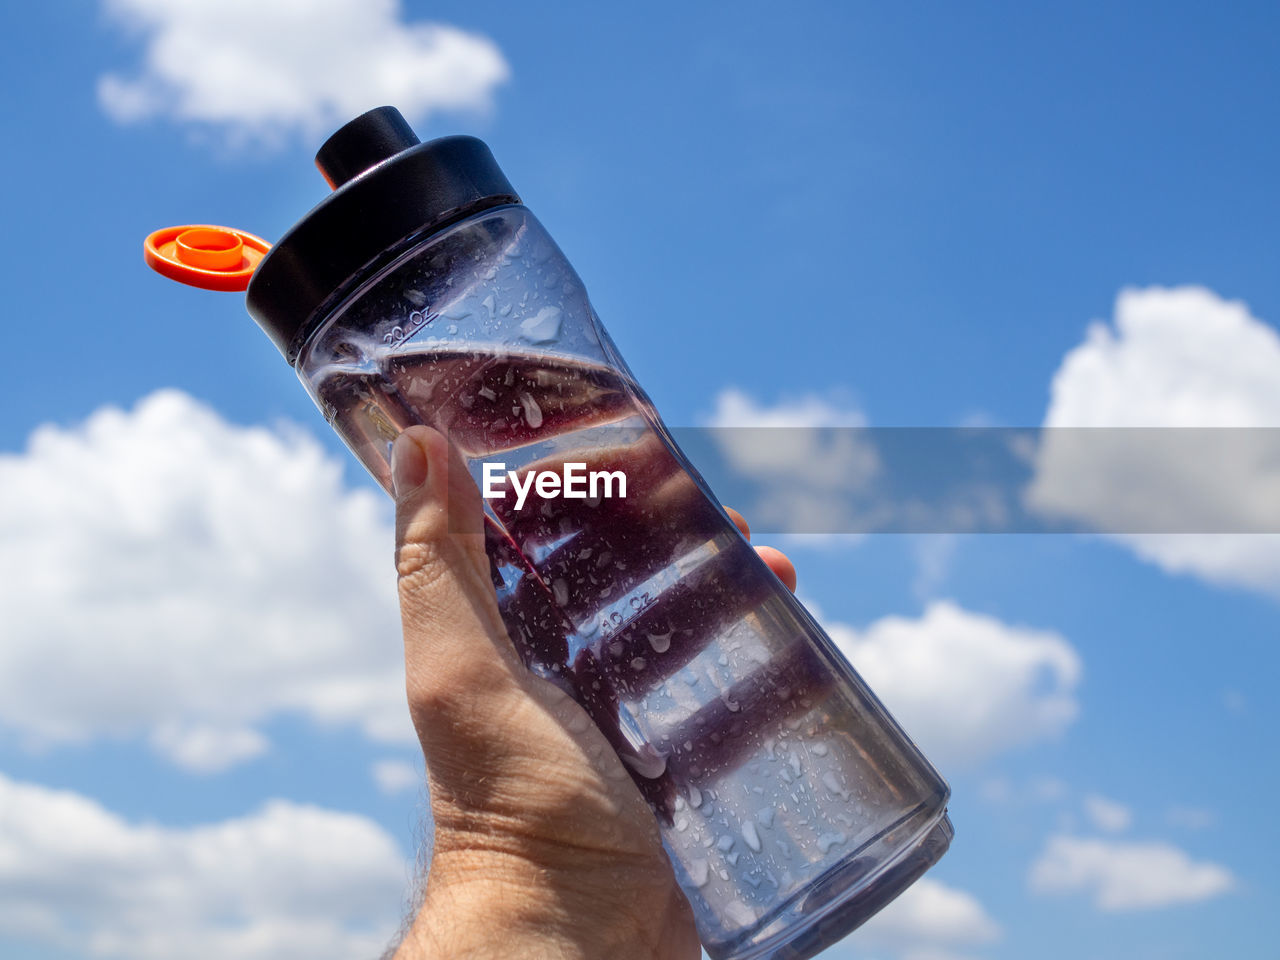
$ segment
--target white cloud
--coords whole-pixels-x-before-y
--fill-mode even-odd
[[[248,428],[231,425],[184,393],[163,390],[144,399],[130,412],[104,408],[75,428],[37,428],[25,453],[0,456],[0,605],[5,611],[5,636],[0,648],[0,723],[34,745],[112,737],[147,736],[153,747],[190,770],[213,771],[259,754],[268,746],[258,726],[275,714],[301,714],[318,723],[356,725],[372,738],[415,743],[404,700],[389,502],[373,491],[344,488],[341,464],[296,427]]]
[[[1064,782],[1054,777],[1039,777],[1019,785],[1003,775],[986,779],[980,784],[979,793],[983,800],[993,804],[1051,804],[1060,801],[1067,795],[1068,789]]]
[[[736,498],[749,501],[734,505],[751,517],[753,527],[793,536],[854,537],[870,531],[908,531],[927,534],[912,539],[919,574],[914,585],[918,596],[930,595],[946,577],[955,547],[956,537],[935,532],[1007,527],[1011,519],[1008,489],[1001,483],[973,480],[951,485],[927,473],[925,461],[936,457],[944,433],[870,428],[864,414],[847,397],[806,395],[766,404],[735,387],[721,391],[704,423],[721,459],[703,468],[716,482],[718,469]]]
[[[965,610],[948,601],[930,602],[921,618],[885,617],[861,631],[842,624],[829,625],[829,634],[876,693],[929,757],[942,765],[975,763],[995,753],[1061,734],[1080,712],[1074,693],[1082,672],[1081,659],[1067,640],[1053,632],[1008,625],[995,618]]]
[[[974,896],[929,877],[919,880],[857,931],[851,943],[857,947],[893,950],[905,960],[922,960],[955,956],[953,950],[978,946],[996,941],[1002,936],[1000,928]]]
[[[244,727],[222,728],[206,724],[184,725],[171,722],[160,723],[152,732],[150,742],[154,748],[180,766],[197,773],[217,773],[267,752],[271,744],[259,731]]]
[[[1214,583],[1242,586],[1275,593],[1280,582],[1280,534],[1158,533],[1163,530],[1255,531],[1280,528],[1280,444],[1266,432],[1227,429],[1198,432],[1048,430],[1044,434],[1028,499],[1032,508],[1084,522],[1092,528],[1111,532],[1139,556],[1169,572],[1192,574]],[[1054,378],[1044,427],[1102,427],[1255,428],[1280,426],[1280,335],[1237,301],[1227,301],[1200,287],[1124,290],[1116,301],[1114,326],[1094,322],[1082,344],[1067,354]]]
[[[1053,802],[1061,799],[1067,794],[1067,785],[1059,779],[1052,777],[1038,777],[1030,785],[1030,793],[1034,800],[1041,802]]]
[[[1031,869],[1030,883],[1033,890],[1046,894],[1087,893],[1101,911],[1114,912],[1154,909],[1211,899],[1230,891],[1236,883],[1231,872],[1219,864],[1193,861],[1183,850],[1164,842],[1123,842],[1058,835],[1050,838],[1045,849]]]
[[[385,794],[394,794],[415,788],[425,789],[425,772],[406,761],[393,759],[385,759],[374,762],[371,767],[371,774],[378,788]]]
[[[856,429],[825,429],[866,427],[866,417],[848,402],[828,400],[812,395],[782,401],[772,406],[761,404],[740,389],[722,390],[706,423],[728,466],[737,474],[760,483],[761,492],[755,503],[736,505],[758,529],[795,534],[812,534],[860,529],[849,508],[850,494],[865,488],[881,469],[875,449]]]
[[[1222,699],[1223,704],[1227,711],[1237,716],[1242,715],[1248,711],[1248,699],[1240,690],[1230,689],[1223,692]]]
[[[807,428],[830,427],[862,427],[867,425],[866,416],[847,398],[824,398],[812,394],[784,399],[771,406],[760,403],[739,388],[726,388],[717,395],[713,412],[707,419],[709,427]]]
[[[301,956],[322,960],[377,956],[397,929],[399,911],[405,900],[409,867],[390,835],[365,817],[277,800],[248,815],[216,823],[179,828],[129,822],[82,795],[0,778],[0,932],[96,956],[129,960],[223,960],[284,960]]]
[[[1165,819],[1169,825],[1186,829],[1195,830],[1206,829],[1214,825],[1217,821],[1216,815],[1210,810],[1198,807],[1175,805],[1166,810]]]
[[[314,136],[377,105],[394,104],[413,119],[424,120],[439,110],[476,111],[488,109],[495,89],[509,77],[510,69],[498,48],[490,39],[443,24],[403,21],[399,0],[138,0],[103,0],[108,16],[145,39],[141,67],[130,77],[111,72],[99,78],[98,99],[109,115],[125,124],[157,116],[225,130],[234,137],[273,141],[296,131]]]
[[[949,575],[953,564],[959,543],[958,535],[942,533],[920,535],[912,538],[912,551],[916,565],[916,575],[912,584],[913,593],[920,600],[932,599]]]
[[[1132,824],[1132,811],[1124,805],[1096,794],[1085,795],[1083,802],[1086,815],[1098,829],[1109,832],[1122,832]]]

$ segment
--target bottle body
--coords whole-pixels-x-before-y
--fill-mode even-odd
[[[596,319],[578,277],[532,214],[520,204],[491,208],[412,243],[350,288],[301,347],[295,369],[331,424],[383,486],[389,488],[389,448],[401,429],[422,422],[449,434],[481,487],[504,495],[486,500],[486,543],[503,620],[527,667],[573,695],[613,745],[660,821],[665,845],[711,957],[809,957],[870,916],[942,855],[951,835],[945,812],[947,787],[798,603],[746,543],[675,444]],[[529,485],[523,499],[516,488],[531,473],[560,475],[559,490]]]

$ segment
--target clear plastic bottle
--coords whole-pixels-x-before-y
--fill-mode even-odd
[[[485,463],[502,462],[504,471],[556,471],[581,463],[586,490],[591,471],[613,475],[583,498],[530,494],[520,510],[514,493],[486,501],[486,539],[502,616],[527,666],[572,694],[610,740],[660,821],[665,845],[713,958],[810,957],[872,915],[938,859],[949,845],[948,788],[800,604],[756,556],[674,442],[606,335],[575,272],[533,214],[519,202],[481,143],[463,137],[419,145],[396,112],[384,107],[345,126],[322,150],[317,162],[339,189],[268,254],[249,288],[250,310],[285,353],[329,422],[382,485],[389,488],[389,449],[400,430],[420,422],[446,432],[483,483]],[[368,232],[338,254],[324,239],[353,228]]]

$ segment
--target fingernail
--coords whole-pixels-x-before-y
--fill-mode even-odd
[[[419,487],[426,480],[428,472],[428,463],[426,455],[420,443],[403,431],[394,442],[391,457],[391,477],[394,494],[398,498]]]

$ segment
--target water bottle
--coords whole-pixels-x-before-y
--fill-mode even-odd
[[[315,159],[334,191],[271,248],[254,236],[211,228],[172,228],[148,238],[148,261],[173,277],[210,286],[247,288],[248,311],[286,357],[325,417],[378,482],[389,491],[391,443],[409,425],[427,424],[445,433],[461,451],[485,497],[485,537],[498,603],[511,637],[529,670],[570,692],[609,739],[660,822],[664,844],[709,956],[721,960],[810,958],[870,917],[937,861],[949,845],[948,787],[800,604],[758,558],[673,440],[597,318],[578,275],[478,139],[452,136],[421,144],[396,109],[384,106],[352,121],[327,140]]]

